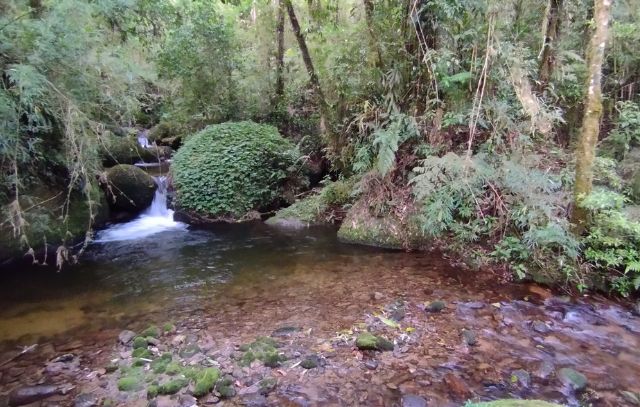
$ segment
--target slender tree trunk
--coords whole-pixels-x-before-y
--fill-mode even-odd
[[[377,37],[374,27],[374,18],[373,20],[374,5],[372,0],[363,0],[365,12],[366,21],[370,37],[371,46],[375,50],[377,59],[376,60],[375,66],[383,70],[382,54]]]
[[[322,90],[320,86],[318,77],[311,59],[309,51],[307,47],[306,41],[303,35],[292,4],[290,0],[283,0],[287,10],[292,28],[302,54],[303,60],[310,79],[310,82],[318,99],[318,102],[320,106],[320,131],[326,136],[328,136],[328,106]]]
[[[277,51],[276,74],[275,102],[277,107],[281,104],[284,93],[284,81],[283,77],[284,65],[284,33],[285,13],[283,0],[278,0],[277,21],[276,29]]]
[[[555,50],[557,46],[557,37],[559,33],[562,9],[563,4],[563,0],[549,0],[548,12],[546,18],[545,30],[539,69],[539,82],[540,80],[539,90],[545,90],[553,73],[555,62]]]
[[[602,113],[601,86],[602,68],[608,31],[608,25],[610,16],[611,0],[594,0],[594,23],[595,27],[587,49],[588,82],[584,116],[576,150],[576,168],[574,192],[574,201],[572,219],[576,232],[583,232],[589,214],[579,206],[580,200],[591,192],[593,177],[593,165],[599,133],[600,120]]]

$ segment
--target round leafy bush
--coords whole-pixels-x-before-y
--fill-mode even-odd
[[[274,206],[288,190],[300,184],[300,172],[296,166],[299,158],[299,153],[293,144],[283,138],[275,127],[245,121],[243,122],[229,122],[210,126],[190,137],[181,149],[175,154],[172,164],[173,181],[176,192],[176,205],[180,210],[208,218],[236,218],[241,217],[250,211]]]

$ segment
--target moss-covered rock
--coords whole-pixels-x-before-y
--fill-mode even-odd
[[[127,392],[131,391],[135,391],[140,389],[142,385],[141,377],[136,375],[126,376],[119,379],[117,383],[118,390]]]
[[[175,378],[158,386],[158,393],[164,395],[168,395],[176,393],[186,386],[187,386],[189,381],[185,378]]]
[[[130,165],[116,165],[108,170],[106,176],[107,183],[105,187],[107,194],[109,203],[113,209],[137,213],[147,208],[152,202],[157,187],[152,177],[138,167]]]
[[[392,342],[387,339],[380,336],[376,336],[368,332],[363,332],[357,336],[356,341],[356,345],[359,349],[364,350],[369,350],[388,351],[393,350],[394,346],[393,342]]]
[[[146,344],[145,347],[141,347],[134,349],[132,353],[132,357],[139,358],[146,358],[148,359],[153,357],[153,354],[147,349],[146,348]]]
[[[281,202],[286,192],[296,189],[305,182],[299,171],[299,154],[293,144],[283,138],[274,127],[250,122],[230,122],[211,126],[188,138],[183,147],[175,154],[171,168],[176,195],[175,199],[176,209],[188,215],[184,218],[194,221],[235,220],[241,219],[252,211],[273,208]]]
[[[146,338],[138,336],[139,337],[134,338],[132,345],[134,349],[137,349],[142,348],[146,349],[148,343],[146,339]]]
[[[220,377],[220,371],[215,368],[206,368],[196,377],[195,382],[193,393],[194,397],[201,397],[209,393],[213,390],[215,384]]]
[[[287,359],[277,350],[278,344],[273,338],[265,337],[259,337],[252,343],[240,346],[240,350],[244,353],[240,359],[240,364],[244,366],[250,365],[254,360],[258,360],[264,363],[265,366],[270,367],[275,367],[279,366],[281,362],[285,361]]]
[[[508,400],[498,400],[489,402],[469,403],[466,404],[465,407],[563,407],[560,405],[556,404],[538,400],[522,400],[510,399]]]
[[[158,338],[160,335],[160,331],[158,327],[154,325],[151,325],[143,331],[141,332],[140,336],[147,337]]]
[[[362,197],[350,208],[338,232],[338,237],[342,242],[394,249],[420,248],[426,240],[425,236],[420,230],[414,214],[410,211],[406,218],[401,219],[393,213],[386,213],[382,216],[378,216],[370,209],[367,197]]]
[[[318,224],[331,223],[336,223],[341,222],[347,207],[355,200],[354,189],[356,180],[353,179],[331,182],[327,182],[323,188],[295,202],[290,206],[279,210],[276,214],[265,222],[270,225],[286,228],[300,228]]]
[[[95,228],[105,224],[109,217],[109,206],[105,197],[96,182],[88,191],[88,195],[84,195],[77,191],[72,191],[67,205],[67,185],[51,183],[46,185],[42,183],[24,187],[20,194],[20,205],[23,211],[22,215],[26,222],[19,234],[12,228],[9,222],[0,222],[0,263],[13,258],[20,258],[24,256],[29,247],[33,248],[38,261],[43,261],[45,251],[48,255],[47,264],[56,265],[56,249],[61,245],[68,245],[85,238],[86,234],[90,227]],[[11,212],[11,207],[8,202],[0,201],[0,211],[4,216],[9,216]]]

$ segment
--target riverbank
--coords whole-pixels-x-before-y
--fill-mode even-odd
[[[132,344],[122,345],[118,338],[124,329],[140,334],[151,325],[171,328],[146,346],[150,353],[141,359],[158,360],[167,352],[180,367],[218,368],[221,378],[230,377],[235,395],[225,398],[218,390],[199,398],[199,405],[396,405],[423,400],[431,406],[461,406],[468,400],[514,398],[544,399],[574,406],[587,399],[596,405],[625,405],[628,395],[640,392],[635,379],[640,373],[640,320],[618,305],[602,298],[564,298],[534,285],[515,285],[497,282],[492,272],[472,273],[435,253],[408,253],[367,249],[337,243],[333,230],[278,231],[248,224],[243,230],[173,232],[130,243],[110,243],[90,248],[87,261],[61,278],[69,283],[63,297],[54,291],[66,285],[49,276],[41,289],[49,289],[48,295],[35,291],[16,301],[26,286],[13,286],[14,295],[2,300],[16,304],[0,312],[0,330],[5,335],[0,364],[27,346],[38,345],[0,368],[0,386],[3,394],[37,384],[62,386],[41,405],[106,405],[146,406],[149,386],[171,379],[164,373],[146,377],[134,391],[118,391],[118,383],[136,362],[153,373],[152,362],[135,360]],[[246,346],[263,337],[272,337],[282,358],[272,368],[259,361],[245,362]],[[355,339],[365,331],[394,341],[393,351],[359,350]],[[195,382],[190,382],[175,395],[157,395],[157,406],[188,405]],[[569,367],[587,378],[586,389],[573,389],[565,377]],[[55,315],[69,316],[47,332],[36,332]],[[318,365],[306,370],[301,364],[309,358]],[[198,345],[193,355],[183,352],[190,345]],[[267,392],[259,383],[276,383]],[[6,336],[10,332],[22,332],[20,338]]]

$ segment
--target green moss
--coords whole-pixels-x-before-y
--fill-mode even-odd
[[[248,366],[255,360],[259,360],[263,362],[266,367],[276,367],[280,365],[280,363],[286,360],[284,356],[280,354],[277,348],[279,345],[273,338],[265,337],[259,337],[252,343],[241,346],[240,349],[245,352],[240,359],[240,364],[244,366]]]
[[[135,337],[133,343],[133,348],[135,349],[142,348],[146,348],[148,344],[146,338],[140,337]]]
[[[152,177],[140,168],[132,165],[116,165],[108,170],[106,175],[107,183],[106,189],[108,193],[108,199],[110,204],[114,209],[133,212],[138,212],[148,207],[151,203],[155,194],[156,185]]]
[[[160,332],[157,326],[153,325],[145,329],[140,335],[140,336],[147,337],[157,338],[160,336]]]
[[[147,389],[147,399],[151,399],[155,398],[158,395],[159,391],[159,387],[156,385],[150,385]]]
[[[184,358],[189,358],[196,354],[200,352],[201,350],[197,344],[189,344],[184,347],[184,348],[180,350],[180,356]]]
[[[247,212],[273,205],[284,193],[302,180],[296,167],[299,156],[295,146],[281,136],[275,127],[244,121],[246,122],[231,122],[209,126],[202,131],[190,137],[174,156],[171,168],[176,194],[176,205],[182,210],[202,217],[213,218],[238,218],[244,216]]]
[[[126,376],[119,379],[117,383],[118,390],[127,392],[134,391],[139,389],[142,381],[140,376]]]
[[[141,347],[137,348],[135,348],[132,353],[133,358],[145,358],[149,359],[153,357],[153,355],[148,349]]]
[[[164,373],[165,373],[172,376],[178,374],[183,370],[182,366],[175,362],[171,362],[166,365]]]
[[[364,350],[373,350],[386,351],[393,350],[394,346],[392,342],[382,337],[376,336],[368,332],[362,332],[356,339],[356,345],[359,349]]]
[[[112,373],[118,370],[119,368],[120,367],[116,364],[112,363],[108,365],[105,368],[106,373]]]
[[[175,331],[176,328],[175,327],[172,323],[165,323],[163,326],[163,332],[166,333],[172,332]]]
[[[318,366],[318,357],[314,355],[313,356],[309,356],[302,360],[300,364],[300,366],[306,369],[310,369],[315,368]]]
[[[229,398],[234,397],[236,393],[235,389],[233,385],[233,380],[228,376],[223,378],[216,384],[215,388],[218,393],[220,393],[221,397],[225,398]]]
[[[174,394],[176,393],[188,384],[188,380],[183,378],[176,378],[162,384],[158,386],[158,393],[164,395]]]
[[[328,222],[335,220],[331,209],[340,209],[353,202],[354,198],[353,192],[355,184],[355,178],[331,182],[326,182],[324,187],[320,191],[295,202],[291,206],[279,210],[276,215],[266,221],[267,224],[279,226],[306,226]]]
[[[155,360],[151,363],[151,369],[152,369],[154,373],[160,374],[161,373],[165,373],[169,364],[171,363],[172,359],[172,355],[169,353],[164,353],[161,357]]]
[[[259,382],[260,393],[264,395],[268,394],[269,393],[275,389],[277,385],[277,379],[276,379],[272,377],[266,377]]]
[[[213,390],[215,384],[218,380],[220,376],[220,370],[213,368],[207,368],[202,371],[195,380],[195,384],[193,394],[196,397],[201,397],[207,394]]]
[[[349,210],[338,232],[338,237],[342,242],[394,249],[418,248],[426,242],[426,238],[419,228],[415,211],[406,209],[411,214],[402,219],[391,213],[385,213],[383,217],[373,213],[366,198],[361,198]]]
[[[112,407],[116,406],[116,402],[112,399],[106,398],[108,399],[104,399],[101,405],[103,406],[101,407]]]
[[[132,362],[132,366],[137,367],[143,366],[150,362],[146,360],[138,358],[134,358]]]

